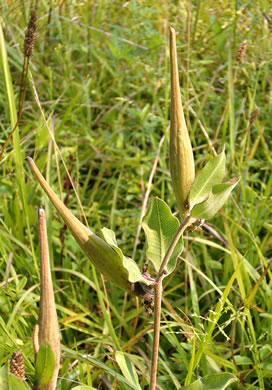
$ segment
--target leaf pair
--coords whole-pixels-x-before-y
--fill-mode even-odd
[[[192,217],[203,219],[211,219],[225,203],[231,192],[239,182],[239,180],[227,183],[221,183],[225,173],[225,162],[226,160],[224,150],[223,152],[209,161],[196,178],[192,186],[188,197],[190,208],[190,212]]]
[[[225,173],[225,153],[223,152],[211,160],[206,165],[201,171],[195,180],[192,186],[188,197],[190,208],[190,213],[193,218],[205,219],[209,219],[213,217],[219,209],[223,206],[231,192],[237,184],[238,180],[233,183],[221,183]],[[147,213],[143,221],[143,228],[146,235],[148,248],[146,253],[148,258],[151,260],[157,272],[158,271],[171,242],[180,225],[178,219],[172,215],[171,210],[163,200],[156,198],[151,203]],[[183,242],[182,237],[178,242],[171,256],[166,268],[168,273],[171,273],[175,267],[177,258],[183,249]]]

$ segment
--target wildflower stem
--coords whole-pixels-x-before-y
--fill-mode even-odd
[[[171,256],[174,250],[176,245],[183,233],[188,224],[191,217],[189,213],[183,220],[180,225],[171,242],[167,250],[160,267],[157,277],[156,281],[158,282],[159,278],[161,278],[163,275],[164,271]]]
[[[184,231],[189,223],[191,217],[189,213],[181,223],[170,244],[164,257],[157,275],[156,282],[154,286],[154,332],[153,339],[152,360],[151,369],[150,390],[155,390],[156,386],[157,370],[158,355],[160,335],[160,326],[161,308],[161,304],[163,289],[162,280],[163,282],[164,272],[168,262],[178,242]]]
[[[156,386],[157,372],[157,367],[158,355],[160,335],[160,328],[161,306],[162,293],[163,289],[162,282],[162,278],[161,276],[159,280],[157,283],[154,287],[154,330],[153,341],[152,358],[151,373],[150,386],[150,390],[155,390]]]

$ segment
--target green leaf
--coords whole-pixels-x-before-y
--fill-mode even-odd
[[[105,240],[115,251],[119,256],[122,260],[123,257],[123,254],[121,249],[118,246],[115,234],[112,230],[105,227],[101,229],[103,236]]]
[[[183,387],[183,390],[222,390],[226,389],[229,385],[239,380],[237,378],[235,375],[228,373],[216,373],[218,374],[208,375],[190,384]]]
[[[231,192],[235,187],[238,184],[239,180],[234,183],[225,183],[219,184],[214,186],[210,195],[208,199],[202,203],[195,205],[192,210],[191,215],[196,218],[205,219],[211,219],[224,204],[229,196]]]
[[[118,384],[120,384],[120,388],[127,388],[130,384],[126,378],[115,370],[99,360],[98,358],[94,358],[90,356],[85,354],[85,355],[78,354],[78,351],[75,351],[63,345],[62,348],[66,355],[74,359],[78,359],[78,360],[92,365],[92,366],[100,368],[105,374],[105,375],[109,375],[114,379],[118,381]]]
[[[188,199],[191,210],[195,205],[200,203],[207,199],[211,190],[213,186],[222,182],[225,172],[225,159],[226,161],[224,150],[223,152],[208,162],[205,166],[200,172],[196,178],[191,188]]]
[[[12,374],[10,374],[9,377],[9,390],[28,390],[29,388],[26,384],[26,383],[16,376]],[[0,387],[1,389],[3,388],[1,387]]]
[[[265,318],[272,319],[272,314],[268,313],[260,313],[260,316]]]
[[[0,368],[0,389],[3,390],[9,390],[8,379],[8,367],[9,366],[5,365],[4,366]]]
[[[74,390],[96,390],[95,388],[90,386],[84,385],[79,385],[81,386],[77,386],[72,389]]]
[[[235,357],[234,355],[235,364],[238,365],[249,365],[253,364],[252,360],[249,357],[245,356],[236,355]]]
[[[154,283],[153,282],[148,280],[143,277],[141,272],[136,262],[131,259],[131,258],[124,256],[123,252],[122,251],[118,246],[116,239],[115,233],[111,230],[105,227],[101,229],[103,236],[105,240],[114,250],[122,261],[123,271],[127,272],[129,282],[133,283],[140,282],[150,285]]]
[[[118,364],[124,376],[131,385],[132,388],[137,390],[141,390],[140,384],[139,383],[137,374],[134,366],[129,354],[124,353],[120,351],[117,351],[115,356]]]
[[[272,349],[271,345],[267,344],[260,349],[260,360],[262,361],[262,365],[264,369],[272,371]]]
[[[177,218],[173,216],[169,207],[164,201],[158,198],[155,198],[150,205],[147,213],[143,220],[143,228],[145,232],[148,246],[146,254],[147,256],[152,262],[157,272],[158,271],[167,250],[173,238],[179,227],[179,222]],[[177,258],[183,249],[183,239],[181,238],[178,242],[167,266],[168,273],[171,273],[175,267]]]
[[[149,281],[143,277],[141,272],[136,262],[131,259],[131,258],[124,256],[123,259],[123,264],[127,271],[129,275],[128,278],[131,283],[142,282],[148,285],[153,284],[153,282],[151,281]]]
[[[43,343],[40,347],[37,355],[35,371],[35,382],[38,386],[38,390],[42,389],[49,384],[53,374],[55,365],[55,360],[53,352],[49,344],[47,343]]]

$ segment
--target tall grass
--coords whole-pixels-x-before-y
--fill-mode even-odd
[[[37,207],[45,203],[46,210],[56,302],[62,337],[62,347],[59,389],[66,390],[80,384],[102,389],[122,389],[133,388],[115,353],[121,349],[135,366],[141,389],[148,389],[152,339],[152,327],[142,305],[96,274],[37,186],[23,160],[26,155],[32,155],[52,186],[70,209],[96,232],[103,226],[115,229],[120,248],[128,255],[132,255],[143,201],[148,190],[148,181],[162,136],[166,137],[161,149],[149,197],[160,196],[176,211],[176,206],[168,169],[169,79],[168,24],[176,28],[182,92],[190,128],[197,171],[201,161],[211,159],[212,147],[219,153],[225,143],[229,169],[227,176],[240,176],[241,180],[233,197],[218,216],[200,233],[190,233],[186,238],[186,248],[174,274],[166,280],[159,357],[158,385],[164,389],[179,389],[201,376],[222,371],[236,374],[240,382],[231,388],[270,389],[272,371],[271,272],[267,266],[271,260],[271,188],[272,184],[271,133],[271,25],[263,15],[270,13],[268,1],[246,3],[202,1],[175,4],[164,1],[157,4],[150,1],[48,2],[40,0],[38,7],[38,36],[30,66],[30,75],[23,118],[1,161],[0,202],[0,290],[0,365],[10,359],[14,351],[23,350],[27,378],[33,378],[34,368],[31,334],[38,317],[39,289]],[[23,57],[22,48],[31,2],[1,0],[1,60],[0,96],[1,140],[2,146],[16,121],[16,108]],[[239,66],[235,80],[237,48],[245,39],[248,43],[245,59]],[[145,264],[144,237],[141,231],[135,259],[141,265]],[[253,124],[248,122],[255,107],[260,107],[260,116]],[[82,204],[78,202],[62,161],[63,159]],[[9,257],[13,261],[7,274]],[[217,232],[213,235],[209,227]]]

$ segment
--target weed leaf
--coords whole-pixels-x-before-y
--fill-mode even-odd
[[[224,150],[223,152],[208,162],[205,166],[200,172],[196,178],[191,188],[188,199],[189,201],[190,209],[192,209],[195,205],[200,203],[207,199],[211,190],[213,186],[220,183],[223,179],[225,172],[225,159],[226,161]]]
[[[40,348],[37,355],[36,363],[35,378],[35,382],[38,386],[39,389],[41,389],[45,386],[48,385],[51,379],[54,372],[55,362],[55,360],[53,352],[49,344],[47,343],[43,343],[40,347]]]
[[[118,246],[115,234],[112,230],[105,227],[101,229],[101,231],[105,240],[115,251],[119,256],[122,260],[123,255],[122,251]]]
[[[218,374],[208,375],[200,379],[199,379],[192,383],[183,387],[183,390],[223,390],[227,388],[227,387],[238,380],[236,376],[232,374],[228,373],[216,373]]]
[[[29,390],[29,388],[26,384],[26,383],[21,380],[20,378],[12,374],[10,374],[9,377],[9,390]],[[1,388],[2,390],[2,387]]]
[[[169,207],[164,201],[158,198],[155,198],[150,205],[147,213],[143,221],[143,228],[145,232],[148,246],[146,254],[147,256],[152,262],[157,272],[158,271],[168,248],[175,234],[179,227],[179,222],[177,218],[173,216]],[[171,273],[174,269],[176,264],[176,260],[183,248],[183,242],[182,238],[178,242],[167,266],[168,273]]]
[[[116,351],[116,360],[124,376],[131,385],[132,388],[136,390],[141,390],[141,388],[138,380],[138,376],[136,372],[135,368],[128,354],[124,353],[120,351]]]
[[[0,389],[5,390],[9,390],[8,379],[8,369],[7,365],[4,365],[4,366],[0,368]]]
[[[216,185],[212,188],[212,191],[208,199],[202,203],[195,205],[191,213],[192,216],[197,218],[204,219],[211,219],[224,204],[232,191],[238,183],[239,180],[234,183],[224,183]]]
[[[246,356],[244,356],[236,355],[234,358],[236,366],[237,365],[252,365],[254,364],[251,358],[250,358]]]

